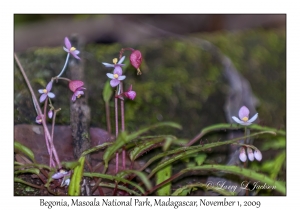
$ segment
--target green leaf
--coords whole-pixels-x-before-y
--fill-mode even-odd
[[[162,168],[180,159],[186,158],[190,156],[190,155],[198,152],[203,151],[203,152],[211,148],[219,146],[237,142],[242,138],[240,137],[234,139],[220,142],[216,142],[208,144],[195,146],[184,147],[173,150],[159,154],[150,159],[143,167],[143,169],[147,167],[153,162],[160,158],[173,154],[176,154],[153,169],[151,173],[150,173],[148,177],[150,177],[153,175]],[[276,134],[273,132],[266,131],[262,132],[256,133],[243,137],[243,138],[252,137],[263,134]]]
[[[96,177],[110,180],[115,181],[123,182],[123,183],[132,185],[133,187],[137,188],[140,192],[144,193],[145,192],[143,188],[137,184],[133,182],[128,180],[121,177],[110,175],[98,173],[92,173],[86,172],[82,174],[84,175],[82,176],[92,177]]]
[[[133,190],[129,189],[126,187],[121,185],[117,185],[117,189],[119,189],[127,192],[131,195],[141,196],[142,195]],[[112,188],[114,189],[116,187],[114,183],[99,183],[99,186],[104,187]]]
[[[194,142],[210,132],[224,130],[222,131],[231,130],[236,130],[245,127],[241,127],[237,124],[214,124],[216,125],[209,126],[201,130],[201,131],[193,140]],[[286,135],[285,131],[279,130],[273,128],[262,126],[260,126],[256,124],[253,124],[247,127],[252,130],[263,131],[268,131],[276,133],[274,134]]]
[[[31,159],[32,162],[36,162],[35,161],[34,153],[27,147],[16,141],[14,141],[14,148],[16,152],[20,152],[22,153]]]
[[[144,139],[136,146],[134,148],[129,154],[131,160],[133,161],[137,159],[139,157],[146,152],[150,151],[150,150],[158,147],[162,145],[162,142],[166,140],[167,138],[169,139],[173,139],[177,137],[169,136],[156,136],[156,137]]]
[[[113,144],[115,142],[106,142],[100,145],[98,145],[89,149],[84,151],[81,155],[81,156],[85,156],[91,153],[105,148]]]
[[[24,168],[22,169],[28,168],[32,168],[34,167],[40,169],[46,169],[50,171],[52,169],[48,166],[43,164],[38,164],[34,163],[28,164],[22,165],[24,164],[19,164],[18,162],[14,162],[17,163],[18,166],[15,166],[14,168],[15,170],[18,169]]]
[[[161,122],[145,128],[141,129],[140,130],[129,135],[125,132],[120,133],[115,143],[106,149],[105,154],[104,152],[103,159],[105,164],[105,168],[107,168],[108,167],[108,163],[109,161],[116,152],[118,150],[124,145],[135,139],[142,134],[152,129],[163,126],[168,126],[180,129],[181,127],[179,124],[171,122]]]
[[[172,173],[172,165],[169,165],[167,166],[156,173],[156,185],[158,185],[164,181],[171,177]],[[162,196],[166,196],[170,195],[171,191],[171,184],[170,182],[165,184],[157,190],[157,195]]]
[[[166,140],[164,145],[163,146],[163,151],[167,151],[170,146],[172,143],[174,139],[176,139],[176,137],[174,138],[173,136],[167,136],[165,140]]]
[[[276,136],[276,138],[269,139],[268,141],[264,142],[264,143],[260,148],[260,150],[264,151],[272,149],[276,150],[279,149],[285,149],[286,147],[286,138],[282,136]]]
[[[282,167],[285,162],[286,158],[286,154],[284,150],[282,153],[277,156],[274,160],[269,161],[265,161],[262,166],[261,169],[261,170],[266,172],[269,173],[271,178],[275,179],[280,171]]]
[[[103,101],[104,99],[105,103],[108,103],[113,93],[112,86],[111,88],[109,80],[107,80],[104,86],[103,93]]]
[[[80,165],[81,164],[77,161],[70,161],[68,162],[61,162],[62,167],[66,169],[72,170],[76,167]]]
[[[202,153],[198,154],[195,158],[195,162],[196,162],[198,166],[202,165],[205,160],[207,156],[207,154],[205,153]]]
[[[13,173],[16,175],[26,173],[37,174],[37,176],[40,172],[39,169],[35,168],[29,168],[31,169],[17,170]]]
[[[80,157],[79,161],[79,165],[75,167],[73,175],[72,175],[68,191],[68,195],[75,196],[79,196],[80,194],[80,183],[82,178],[84,165],[85,157],[85,156],[81,157]]]
[[[122,171],[115,176],[123,177],[129,174],[133,173],[137,175],[145,185],[148,190],[150,190],[152,187],[150,180],[149,180],[145,174],[145,173],[135,170],[126,170]]]

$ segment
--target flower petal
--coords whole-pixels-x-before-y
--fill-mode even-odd
[[[124,75],[120,76],[119,75],[118,80],[123,80],[127,77]]]
[[[69,50],[70,50],[71,46],[71,44],[68,38],[66,37],[65,36],[65,40],[64,40],[66,48]]]
[[[69,89],[73,92],[77,91],[76,90],[84,85],[84,82],[79,80],[73,80],[69,82]]]
[[[80,51],[78,50],[76,50],[71,53],[74,53],[76,55],[80,54]]]
[[[254,156],[253,152],[251,148],[247,147],[248,158],[251,162],[252,161],[254,160]]]
[[[79,58],[76,54],[73,53],[75,52],[70,52],[75,58],[80,60],[80,56]]]
[[[77,97],[79,95],[84,95],[84,92],[82,91],[77,91],[73,94]]]
[[[63,47],[63,48],[68,54],[70,52],[67,48]]]
[[[118,64],[120,64],[124,61],[125,57],[124,55],[119,61]]]
[[[242,106],[239,111],[239,118],[242,119],[245,117],[248,117],[249,115],[249,110],[246,106]]]
[[[255,150],[254,153],[254,157],[259,161],[263,160],[262,159],[262,154],[259,150]]]
[[[76,97],[75,92],[72,96],[71,100],[74,102],[76,99]]]
[[[120,81],[116,79],[114,79],[110,81],[110,85],[113,87],[117,87],[115,86],[119,85]]]
[[[52,80],[47,84],[46,89],[48,92],[52,89],[52,87],[53,81]]]
[[[40,97],[39,101],[42,103],[47,97],[47,94],[42,94]]]
[[[258,113],[257,113],[249,120],[247,121],[250,123],[251,123],[257,119],[258,115]]]
[[[247,159],[246,152],[245,154],[245,149],[243,148],[240,149],[239,159],[243,162],[245,162]]]
[[[110,73],[105,74],[111,79],[114,79],[114,75]]]
[[[53,180],[54,179],[59,179],[65,176],[66,175],[60,172],[58,172],[52,175]]]
[[[235,122],[240,123],[238,124],[244,123],[244,122],[237,118],[238,117],[232,116],[232,118]]]
[[[44,93],[44,89],[39,89],[38,92],[42,94]]]
[[[114,74],[118,74],[120,77],[122,74],[122,68],[120,66],[116,66],[113,72]]]
[[[129,91],[127,94],[129,99],[134,100],[134,99],[136,96],[136,92],[134,91]]]
[[[111,64],[102,62],[102,64],[106,67],[114,67],[114,64]]]
[[[47,96],[48,94],[48,97],[53,98],[55,97],[55,94],[51,92],[48,92]]]

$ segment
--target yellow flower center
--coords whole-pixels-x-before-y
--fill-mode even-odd
[[[71,52],[72,50],[72,52],[76,50],[76,48],[75,47],[71,47],[70,50]]]
[[[80,98],[81,97],[80,93],[78,96],[77,94],[77,98]]]
[[[246,117],[242,118],[243,121],[246,122],[248,121],[248,117]]]
[[[43,89],[43,93],[47,94],[46,93],[48,92],[47,89]]]
[[[117,74],[115,74],[113,75],[115,79],[116,79],[120,76]]]
[[[117,64],[118,60],[117,58],[114,58],[113,61],[114,64]]]

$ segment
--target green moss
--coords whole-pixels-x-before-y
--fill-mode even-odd
[[[222,67],[209,52],[204,51],[192,43],[170,39],[154,40],[146,44],[133,47],[142,51],[144,59],[141,68],[143,75],[136,76],[136,70],[129,63],[128,58],[125,63],[124,71],[127,77],[124,85],[126,90],[131,83],[138,96],[134,101],[126,100],[125,106],[126,120],[126,128],[130,131],[161,121],[172,121],[180,123],[183,127],[182,131],[167,130],[163,129],[155,131],[161,134],[169,132],[183,138],[191,138],[195,135],[204,127],[216,123],[226,122],[223,108],[227,91],[227,85],[222,76]],[[228,32],[221,32],[195,35],[216,45],[226,55],[232,60],[237,69],[250,83],[254,93],[260,102],[258,110],[261,121],[271,127],[285,127],[286,109],[286,42],[285,31],[251,30],[232,33]],[[106,73],[111,72],[113,68],[105,68],[101,62],[107,62],[111,63],[113,58],[119,57],[119,52],[122,47],[129,47],[118,44],[106,45],[91,44],[86,46],[83,52],[85,58],[85,73],[88,102],[91,108],[91,125],[106,128],[104,100],[103,102],[102,95],[104,84],[108,80]],[[65,61],[65,53],[60,47],[43,49],[33,49],[20,55],[20,59],[36,91],[47,83],[51,77],[59,73]],[[15,123],[28,122],[33,123],[36,115],[26,86],[17,68],[15,68]],[[52,90],[58,95],[53,101],[55,106],[63,108],[57,117],[57,122],[63,124],[69,124],[69,107],[71,94],[66,83],[59,81]],[[110,102],[112,123],[114,118],[114,102]],[[126,50],[124,54],[127,59],[130,54]]]

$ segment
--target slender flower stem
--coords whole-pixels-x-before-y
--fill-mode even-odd
[[[66,68],[70,55],[70,53],[67,53],[67,57],[63,68],[60,73],[57,77],[60,77],[64,72]]]
[[[50,167],[54,167],[55,166],[52,155],[51,143],[48,141],[50,140],[46,141],[46,143],[48,151],[50,157],[49,158],[49,165]],[[44,108],[44,112],[43,119],[44,117],[46,121],[47,112],[48,100],[48,96],[45,100]],[[45,139],[47,139],[46,133],[44,133],[45,135]],[[51,138],[53,138],[52,136]]]
[[[38,113],[38,115],[42,116],[42,112],[40,107],[38,104],[37,98],[36,97],[32,88],[25,72],[16,54],[14,54],[15,59],[25,80],[28,87],[32,96],[34,103],[36,106]],[[53,149],[53,153],[56,161],[59,168],[61,168],[61,164],[55,148],[51,140],[51,137],[48,129],[47,126],[46,122],[45,117],[41,117],[44,130],[46,137],[46,141],[48,140],[50,143]]]
[[[118,98],[115,97],[115,126],[116,140],[118,136],[118,128],[119,130],[118,125]],[[119,155],[117,151],[116,156],[116,175],[118,172],[118,163]],[[116,97],[118,93],[116,91]]]
[[[71,82],[71,80],[67,78],[61,77],[53,77],[52,80],[60,80],[58,79],[63,80],[65,80],[69,82]]]
[[[133,52],[135,50],[132,48],[122,48],[120,52],[119,59],[121,59],[123,54],[125,50],[129,50]]]
[[[121,130],[124,131],[125,131],[125,121],[124,106],[124,100],[121,100]],[[122,152],[122,162],[123,170],[127,169],[126,168],[126,152],[124,147],[123,145]],[[120,86],[120,93],[118,94],[122,94],[123,92],[123,83],[121,82],[119,86]]]
[[[109,101],[107,102],[105,102],[105,107],[106,115],[107,129],[109,134],[111,134],[111,129],[110,114]]]

